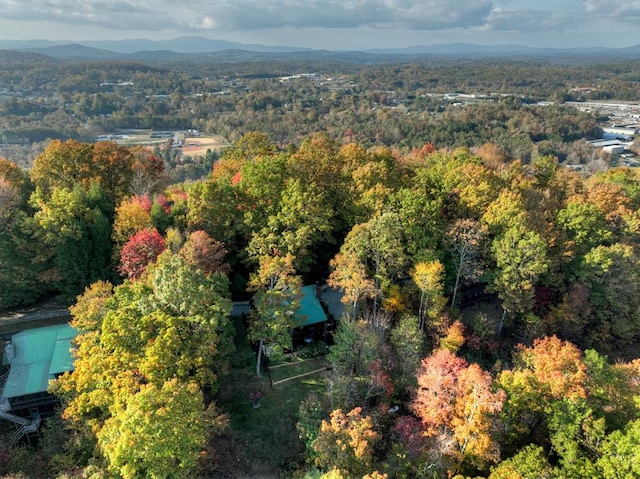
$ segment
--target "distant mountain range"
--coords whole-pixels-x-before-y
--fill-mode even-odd
[[[228,50],[242,50],[256,52],[264,52],[277,53],[310,51],[310,49],[284,46],[271,46],[255,44],[247,44],[222,40],[217,40],[200,37],[181,37],[170,40],[157,40],[139,39],[104,41],[64,41],[30,40],[23,41],[13,40],[0,40],[0,49],[17,50],[43,51],[69,45],[80,45],[99,50],[105,50],[112,53],[129,54],[146,51],[171,51],[177,53],[207,53]]]
[[[623,49],[613,49],[601,47],[555,49],[557,48],[539,48],[513,44],[499,45],[483,45],[464,43],[453,43],[451,44],[419,45],[403,48],[381,49],[367,50],[371,53],[384,54],[419,54],[484,56],[502,56],[525,55],[544,56],[570,53],[581,54],[601,54],[613,51],[618,51]]]
[[[640,59],[640,45],[626,48],[537,48],[518,45],[482,45],[463,43],[427,45],[419,45],[402,48],[376,49],[358,52],[314,50],[296,47],[249,44],[209,39],[202,37],[180,37],[172,40],[157,40],[139,39],[108,41],[90,41],[74,42],[39,40],[22,41],[12,40],[0,40],[0,49],[45,55],[51,58],[68,61],[93,60],[125,60],[154,62],[196,61],[241,61],[262,59],[269,60],[288,58],[327,60],[351,62],[389,62],[427,56],[441,58],[534,58],[577,62],[611,60]]]

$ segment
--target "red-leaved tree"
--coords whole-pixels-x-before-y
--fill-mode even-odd
[[[131,237],[123,247],[121,253],[119,271],[122,275],[130,279],[139,279],[145,271],[148,264],[154,262],[157,258],[165,249],[165,240],[155,228],[151,228],[137,232]]]

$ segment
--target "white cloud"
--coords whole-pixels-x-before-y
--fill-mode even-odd
[[[640,17],[640,0],[617,0],[613,1],[605,0],[586,0],[584,3],[584,7],[587,12],[608,17],[614,18],[619,21],[627,21],[636,22]]]
[[[640,42],[640,36],[633,27],[640,18],[640,0],[547,0],[0,0],[0,36],[7,38],[93,39],[98,35],[102,38],[171,38],[198,33],[214,37],[259,43],[280,43],[304,45],[335,45],[339,38],[350,38],[350,44],[382,46],[383,38],[386,44],[438,43],[443,41],[502,42],[545,44],[565,38],[573,44],[592,44],[595,40],[626,45]],[[594,37],[594,33],[608,31],[607,37]]]
[[[386,28],[406,28],[422,30],[476,26],[483,23],[483,19],[491,10],[492,0],[477,0],[470,2],[463,0],[263,0],[193,0],[188,2],[171,0],[97,0],[7,0],[5,7],[0,11],[0,18],[19,20],[53,20],[63,23],[87,22],[116,29],[130,28],[137,25],[146,29],[215,28],[226,30],[291,27],[354,28],[363,27]]]
[[[539,32],[562,31],[571,26],[579,23],[579,18],[574,14],[555,10],[530,8],[522,9],[515,9],[507,7],[495,7],[486,18],[486,23],[482,28],[486,30],[524,32]]]
[[[206,30],[210,30],[216,28],[217,24],[217,23],[212,17],[206,16],[203,19],[198,26],[196,23],[196,27],[199,28]]]
[[[204,12],[217,18],[220,24],[229,29],[243,29],[288,27],[307,28],[353,28],[364,27],[387,28],[405,28],[423,30],[463,27],[481,24],[484,16],[490,12],[492,0],[477,0],[473,2],[462,0],[312,0],[304,1],[282,0],[272,0],[257,2],[250,0],[223,0],[203,5]]]
[[[4,8],[0,10],[0,19],[31,22],[36,21],[56,22],[62,25],[90,25],[117,30],[135,28],[156,30],[174,22],[167,10],[154,8],[150,1],[148,7],[144,2],[136,2],[125,0],[25,0],[19,2],[15,0],[9,0]]]

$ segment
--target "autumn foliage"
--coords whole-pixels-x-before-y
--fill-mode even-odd
[[[241,382],[242,375],[223,375],[231,363],[241,369],[255,357],[257,377],[272,370],[261,367],[268,351],[270,364],[296,348],[293,331],[302,325],[302,285],[324,280],[345,308],[333,335],[314,333],[312,352],[326,351],[327,369],[312,374],[329,392],[303,426],[308,456],[295,464],[316,464],[327,477],[506,477],[615,477],[603,457],[619,443],[633,445],[640,408],[640,366],[620,361],[636,357],[640,334],[640,176],[635,170],[615,168],[587,179],[561,167],[553,156],[513,162],[500,144],[488,144],[478,149],[436,150],[430,143],[421,149],[366,148],[353,141],[361,132],[350,131],[345,146],[322,134],[282,150],[260,133],[251,133],[225,150],[207,179],[163,190],[162,162],[140,150],[130,152],[115,144],[88,145],[77,142],[51,142],[28,175],[0,159],[0,306],[19,304],[25,298],[76,292],[94,283],[71,309],[78,328],[87,332],[79,340],[67,415],[88,430],[102,430],[102,456],[120,469],[139,458],[166,465],[174,448],[173,437],[159,443],[162,461],[129,448],[140,447],[163,425],[174,427],[175,416],[144,421],[159,413],[157,397],[170,401],[192,422],[217,393],[209,384]],[[251,300],[252,310],[237,342],[227,333],[230,302],[226,296],[211,302],[216,290],[226,290],[232,283],[234,297]],[[185,383],[169,384],[173,377],[207,386],[201,399],[183,394]],[[236,361],[226,362],[234,344],[252,343],[255,355],[239,353]],[[124,281],[118,286],[113,269],[114,258]],[[266,391],[261,413],[270,407]]]
[[[113,230],[113,236],[115,241],[120,244],[123,244],[136,233],[141,230],[153,227],[150,212],[152,204],[150,197],[146,196],[134,196],[122,202],[117,207]]]
[[[316,463],[320,466],[338,470],[346,477],[352,478],[361,477],[369,470],[373,461],[374,444],[379,437],[373,428],[373,423],[370,417],[363,415],[361,408],[356,408],[346,414],[339,409],[332,412],[329,421],[323,421],[314,448],[317,455]]]
[[[466,455],[487,461],[496,461],[499,457],[497,443],[492,436],[492,415],[500,411],[504,400],[504,392],[492,390],[492,376],[475,364],[471,364],[447,350],[440,349],[423,360],[417,374],[418,386],[415,398],[411,405],[411,410],[421,419],[425,437],[429,439],[429,445],[443,455],[459,461]]]
[[[123,247],[121,253],[119,271],[123,276],[132,279],[137,279],[141,277],[146,269],[147,265],[155,261],[165,248],[165,241],[155,228],[140,231],[132,236]]]
[[[520,374],[527,375],[533,381],[538,392],[543,394],[550,399],[575,398],[584,398],[587,394],[587,367],[583,360],[582,353],[574,344],[562,340],[555,336],[535,340],[533,347],[520,346],[516,354],[517,363],[520,367],[514,368],[514,374]]]
[[[210,237],[206,232],[199,230],[191,233],[188,239],[182,247],[179,253],[187,263],[197,267],[204,273],[208,275],[215,272],[230,273],[230,266],[225,261],[227,252],[223,244]]]

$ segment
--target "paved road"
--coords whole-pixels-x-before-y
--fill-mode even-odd
[[[0,335],[9,335],[26,329],[53,324],[62,324],[71,320],[69,310],[55,305],[48,304],[35,307],[10,311],[0,312]]]

